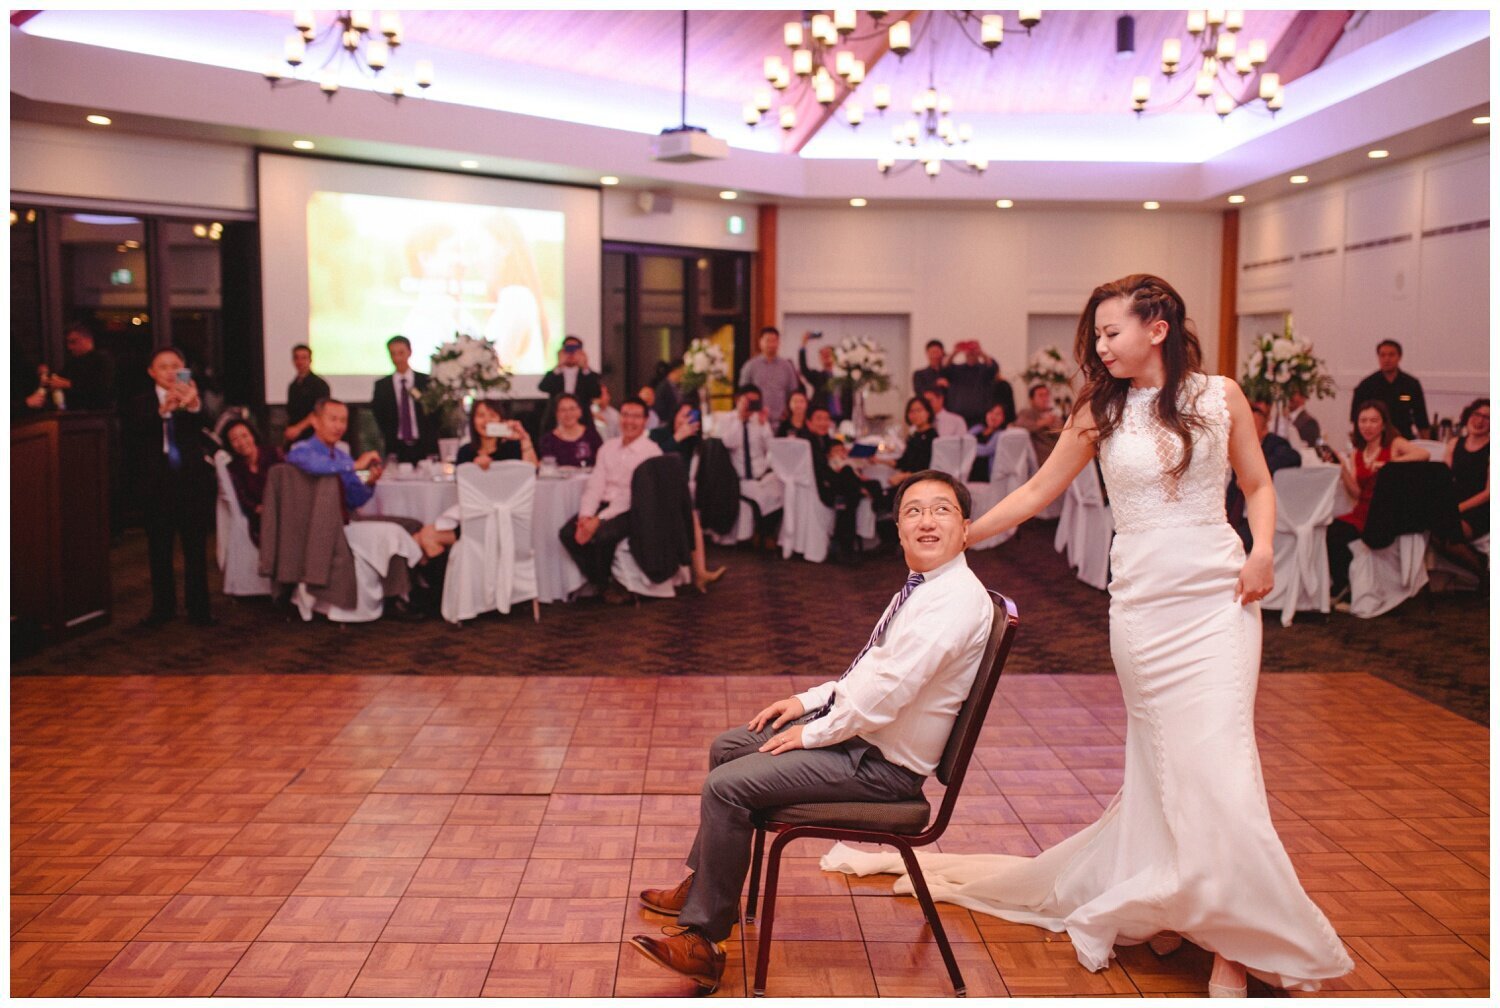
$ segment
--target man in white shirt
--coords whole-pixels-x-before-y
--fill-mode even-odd
[[[687,864],[693,873],[675,888],[640,893],[647,908],[676,917],[681,932],[666,938],[636,935],[631,943],[652,961],[688,977],[710,992],[717,988],[726,960],[721,946],[738,916],[740,893],[749,868],[752,816],[757,810],[792,804],[840,801],[900,801],[920,796],[924,778],[935,769],[979,668],[991,628],[994,606],[964,558],[971,499],[965,485],[944,473],[928,470],[913,475],[899,487],[893,509],[910,576],[886,609],[868,642],[841,677],[768,706],[742,727],[722,733],[710,747],[711,770],[703,786],[700,826]]]
[[[596,465],[583,492],[579,514],[565,524],[558,535],[586,578],[603,592],[606,602],[617,603],[628,601],[630,595],[611,583],[610,574],[614,553],[620,541],[628,536],[632,475],[641,462],[661,454],[661,448],[645,434],[646,405],[633,397],[624,401],[619,409],[621,434],[604,442],[599,450]]]
[[[937,437],[961,436],[969,431],[963,417],[945,409],[946,389],[942,386],[936,386],[927,390],[924,395],[932,410],[934,417],[934,426]]]
[[[755,515],[755,525],[757,533],[767,533],[767,518],[783,509],[785,492],[781,479],[770,469],[769,450],[774,434],[764,409],[761,390],[753,384],[743,386],[738,390],[735,411],[727,419],[718,435],[723,441],[739,480],[741,498],[750,505]]]

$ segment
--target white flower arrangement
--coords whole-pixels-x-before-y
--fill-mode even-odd
[[[854,391],[884,392],[890,388],[891,382],[883,348],[869,337],[849,338],[843,340],[833,351],[834,361],[829,385],[832,390],[850,389]]]
[[[700,338],[692,341],[683,356],[683,370],[680,383],[683,392],[686,396],[695,393],[709,383],[726,381],[728,377],[728,362],[721,347],[711,340]]]
[[[1028,386],[1039,383],[1046,384],[1055,399],[1067,397],[1071,390],[1070,377],[1065,358],[1057,347],[1049,345],[1038,350],[1033,354],[1021,376]]]
[[[421,397],[424,408],[431,414],[453,407],[461,407],[466,396],[481,397],[484,392],[509,390],[512,372],[500,362],[494,342],[463,333],[455,333],[454,339],[439,346],[430,357],[430,380]]]
[[[1325,372],[1325,363],[1316,357],[1310,344],[1293,340],[1287,335],[1278,335],[1268,332],[1257,335],[1239,382],[1248,399],[1284,404],[1294,392],[1309,398],[1326,398],[1335,394],[1334,382]]]

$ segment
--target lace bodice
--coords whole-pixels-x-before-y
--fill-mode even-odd
[[[1208,525],[1226,522],[1225,501],[1229,464],[1228,453],[1229,418],[1223,376],[1192,375],[1184,382],[1178,398],[1183,410],[1192,410],[1202,417],[1205,429],[1194,432],[1194,447],[1189,467],[1178,479],[1168,475],[1183,453],[1180,439],[1160,422],[1155,413],[1158,388],[1130,389],[1119,428],[1101,446],[1100,461],[1117,532],[1126,533],[1148,529]]]

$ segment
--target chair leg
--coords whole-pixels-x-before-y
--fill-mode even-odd
[[[756,829],[754,839],[747,901],[745,909],[744,921],[746,925],[754,923],[758,904],[760,878],[763,855],[765,831],[761,829]]]
[[[540,624],[540,607],[539,600],[533,598],[532,604],[534,623]]]
[[[752,994],[756,997],[764,997],[769,964],[774,915],[774,910],[781,852],[788,840],[787,834],[778,834],[772,843],[766,873],[765,894],[759,929],[756,971]]]
[[[915,893],[930,926],[949,974],[956,996],[966,997],[966,988],[959,968],[922,873],[915,853],[909,846],[901,845],[900,851]]]

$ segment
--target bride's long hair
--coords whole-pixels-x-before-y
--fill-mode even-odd
[[[1101,303],[1118,298],[1126,300],[1129,312],[1148,325],[1162,319],[1168,323],[1167,337],[1160,345],[1164,367],[1164,384],[1156,398],[1156,412],[1163,425],[1180,439],[1183,449],[1180,460],[1167,472],[1174,479],[1182,477],[1191,463],[1193,431],[1203,429],[1202,417],[1190,406],[1184,410],[1179,403],[1179,392],[1188,374],[1201,373],[1201,346],[1193,323],[1187,318],[1184,300],[1167,281],[1150,274],[1133,274],[1094,288],[1080,318],[1075,343],[1075,357],[1085,381],[1077,406],[1090,405],[1097,430],[1096,442],[1107,440],[1120,426],[1131,380],[1112,378],[1097,352],[1095,312]]]

